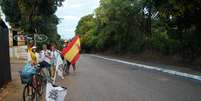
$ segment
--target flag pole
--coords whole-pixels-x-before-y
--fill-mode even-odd
[[[54,70],[55,74],[54,72],[53,84],[55,84],[56,80],[57,73],[56,68],[55,66],[55,72]],[[53,66],[53,68],[54,68],[54,67]]]

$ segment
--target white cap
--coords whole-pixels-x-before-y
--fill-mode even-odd
[[[32,49],[36,49],[38,47],[34,46],[33,45]]]

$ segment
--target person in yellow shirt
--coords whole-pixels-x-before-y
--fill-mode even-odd
[[[29,47],[28,50],[28,63],[32,65],[33,67],[39,63],[38,60],[39,62],[39,57],[37,52],[36,51],[36,46],[32,46],[34,47]],[[33,80],[32,83],[33,81],[33,86],[36,86],[36,79],[34,75],[33,76]],[[31,92],[33,88],[30,86],[29,87],[29,91],[30,89],[29,94],[30,94],[33,93]]]
[[[39,58],[38,53],[36,51],[36,46],[34,46],[30,49],[28,49],[28,63],[33,64],[31,65],[35,65],[38,64]]]

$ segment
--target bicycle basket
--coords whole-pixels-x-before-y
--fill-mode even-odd
[[[21,83],[24,84],[31,84],[32,80],[33,74],[30,74],[26,73],[28,74],[22,73],[20,70],[19,74],[20,72]]]

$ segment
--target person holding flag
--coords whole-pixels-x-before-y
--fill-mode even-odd
[[[62,50],[62,53],[61,53],[65,60],[66,59],[68,61],[69,61],[73,68],[74,72],[76,72],[76,63],[78,60],[80,56],[80,36],[75,36],[72,40],[72,41],[67,44],[69,45],[65,45],[67,46]]]
[[[68,75],[69,71],[70,63],[68,60],[64,59],[63,55],[62,57],[64,62],[64,70]],[[67,48],[69,45],[69,41],[68,40],[64,40],[64,43],[63,48]]]

